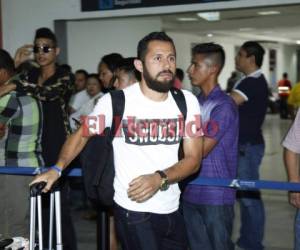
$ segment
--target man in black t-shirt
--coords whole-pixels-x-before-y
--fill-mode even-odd
[[[260,69],[263,61],[263,57],[265,52],[261,45],[256,42],[248,41],[242,45],[236,57],[236,69],[240,71],[245,75],[236,85],[231,94],[232,97],[239,106],[239,114],[240,118],[239,131],[239,150],[238,179],[255,180],[259,179],[259,169],[264,153],[265,146],[261,128],[266,114],[268,102],[268,85],[265,78]],[[240,235],[237,244],[240,248],[250,250],[260,250],[264,249],[262,243],[264,235],[265,214],[263,205],[259,191],[239,191],[238,196],[240,202],[241,216],[241,224]]]

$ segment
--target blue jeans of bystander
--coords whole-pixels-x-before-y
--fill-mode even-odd
[[[233,205],[202,205],[192,204],[187,202],[183,202],[182,208],[183,208],[184,219],[186,223],[189,244],[190,250],[221,250],[234,250],[234,245],[231,239],[233,223],[234,213]]]
[[[238,246],[244,249],[249,250],[261,250],[265,248],[262,243],[264,237],[265,215],[264,206],[259,191],[238,191],[238,198],[240,203],[241,221],[240,236],[237,242]],[[259,167],[261,163],[264,153],[265,144],[261,144],[253,145],[248,143],[246,144],[239,145],[238,177],[239,179],[248,180],[259,180]]]

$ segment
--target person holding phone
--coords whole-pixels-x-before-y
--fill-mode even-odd
[[[41,101],[42,105],[43,119],[43,129],[41,141],[42,147],[42,156],[46,167],[52,166],[56,162],[56,158],[65,140],[70,133],[70,129],[67,112],[67,104],[74,88],[73,80],[73,75],[57,64],[57,58],[60,52],[56,36],[49,28],[40,28],[36,30],[33,45],[27,44],[18,49],[15,56],[15,67],[19,65],[30,58],[32,54],[39,67],[19,73],[20,82],[15,83],[11,83],[0,89],[0,96],[6,93],[14,90],[20,94],[28,95],[32,96]],[[62,202],[62,234],[64,245],[64,249],[77,250],[75,232],[70,213],[68,195],[69,192],[68,183],[63,179],[61,188]],[[49,204],[49,200],[46,196],[43,202],[43,213],[45,213],[43,220],[47,225],[49,217],[47,211]],[[48,227],[45,225],[44,240],[44,245],[48,245]]]

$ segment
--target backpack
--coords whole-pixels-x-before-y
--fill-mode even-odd
[[[103,135],[91,137],[81,153],[81,163],[85,190],[88,197],[94,204],[105,206],[111,206],[113,203],[114,190],[113,185],[115,173],[114,164],[113,147],[112,142],[114,138],[116,129],[120,126],[123,115],[125,106],[125,99],[124,92],[120,90],[110,92],[112,102],[113,118],[117,117],[121,119],[113,119],[111,128],[105,128]],[[185,98],[183,92],[177,88],[172,88],[171,93],[181,112],[185,121],[186,120],[187,108]]]

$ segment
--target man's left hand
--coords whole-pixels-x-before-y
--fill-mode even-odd
[[[153,174],[143,175],[136,178],[132,180],[129,184],[129,188],[127,192],[129,198],[133,201],[140,202],[138,203],[143,202],[147,200],[153,196],[159,189],[161,184],[161,178],[159,174],[155,173]]]

